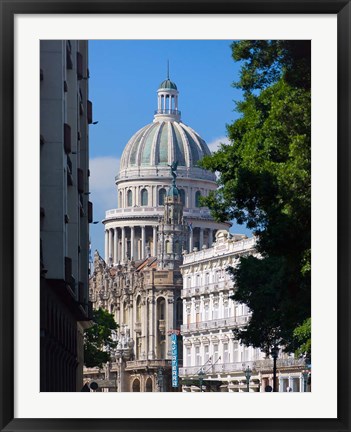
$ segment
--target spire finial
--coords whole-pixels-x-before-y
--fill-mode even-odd
[[[167,60],[167,79],[169,80],[170,79],[169,76],[169,60]]]

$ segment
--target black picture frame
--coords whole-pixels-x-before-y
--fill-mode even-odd
[[[350,280],[350,198],[351,172],[350,168],[351,104],[351,1],[331,0],[230,0],[212,1],[184,0],[154,1],[144,0],[77,1],[61,0],[29,1],[0,0],[1,25],[1,93],[0,198],[0,271],[1,279],[0,302],[0,318],[1,322],[0,343],[1,350],[0,361],[1,376],[0,426],[2,431],[181,431],[205,430],[210,431],[256,431],[260,430],[319,431],[350,431],[350,368],[350,298],[349,294]],[[58,14],[66,14],[162,13],[211,14],[225,13],[286,14],[337,14],[338,38],[338,125],[338,211],[337,226],[338,248],[329,252],[338,255],[338,333],[337,374],[332,370],[330,376],[337,380],[338,414],[337,419],[277,419],[181,419],[34,419],[14,418],[14,224],[14,19],[16,14]]]

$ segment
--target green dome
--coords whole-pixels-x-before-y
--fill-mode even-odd
[[[166,79],[160,84],[159,88],[162,89],[168,89],[177,90],[177,88],[176,84],[169,79]]]

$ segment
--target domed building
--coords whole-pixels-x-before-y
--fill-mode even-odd
[[[212,245],[215,233],[219,229],[228,229],[230,224],[217,223],[213,220],[208,209],[200,206],[200,197],[205,196],[217,187],[214,174],[197,166],[198,160],[211,153],[204,140],[192,128],[181,122],[181,113],[178,108],[178,90],[176,84],[168,78],[160,84],[157,94],[157,107],[153,122],[138,130],[128,142],[122,154],[119,173],[116,178],[118,208],[107,211],[104,222],[105,228],[105,261],[110,264],[124,263],[128,258],[136,260],[144,258],[148,255],[157,256],[157,234],[158,220],[163,214],[166,192],[171,183],[170,165],[177,161],[177,184],[184,209],[184,217],[189,228],[189,234],[185,247],[187,251],[199,250]]]
[[[178,107],[178,91],[176,85],[168,79],[161,83],[158,93],[158,108],[154,116],[154,121],[141,129],[129,140],[121,158],[120,172],[116,179],[118,202],[118,208],[106,212],[105,225],[105,261],[95,252],[94,271],[90,279],[90,300],[95,308],[104,308],[113,314],[118,325],[117,348],[112,361],[103,373],[97,369],[85,370],[85,378],[98,380],[100,387],[115,391],[138,392],[151,391],[181,391],[178,380],[178,368],[182,363],[182,349],[178,331],[183,322],[183,303],[181,296],[183,281],[180,269],[185,251],[202,249],[211,246],[216,231],[231,225],[215,222],[206,208],[200,206],[199,198],[216,189],[215,175],[198,167],[197,162],[210,152],[204,140],[192,129],[181,122]]]

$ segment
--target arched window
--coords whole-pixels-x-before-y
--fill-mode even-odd
[[[137,301],[136,319],[136,322],[140,323],[141,321],[141,298],[142,297],[138,296]]]
[[[118,208],[122,208],[123,206],[123,198],[122,191],[120,191],[119,194]]]
[[[140,383],[139,379],[135,379],[133,382],[132,389],[133,392],[140,392]]]
[[[145,188],[141,190],[141,205],[143,206],[147,206],[148,204],[148,192]]]
[[[183,205],[184,207],[185,205],[185,192],[182,188],[180,191],[180,196],[181,202]]]
[[[131,190],[128,190],[127,195],[127,206],[130,207],[133,205],[132,192]]]
[[[159,190],[159,205],[164,205],[165,202],[166,190],[163,188]]]
[[[201,192],[199,191],[197,191],[195,195],[195,207],[200,207],[200,202]]]
[[[159,298],[157,301],[157,305],[158,319],[160,320],[164,320],[165,318],[165,299],[163,298]]]
[[[123,304],[123,323],[125,324],[129,324],[129,307],[128,309],[127,304],[126,300]]]
[[[176,303],[176,318],[177,328],[184,323],[183,322],[183,302],[181,298],[177,298]]]
[[[148,378],[146,382],[145,389],[146,392],[152,392],[152,379],[150,378]]]

